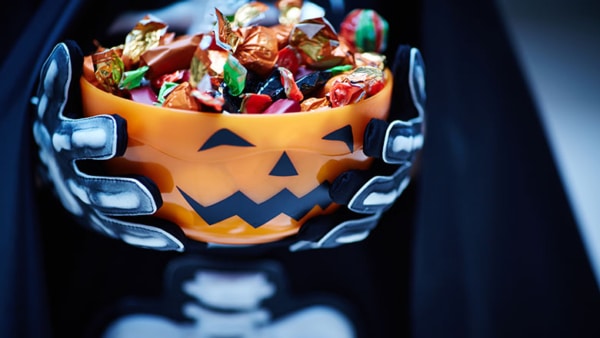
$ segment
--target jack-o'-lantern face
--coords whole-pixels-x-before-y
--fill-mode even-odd
[[[320,111],[271,115],[202,113],[144,105],[103,92],[81,79],[84,115],[119,114],[128,121],[128,147],[123,157],[108,161],[111,171],[117,174],[134,172],[149,177],[159,186],[164,203],[155,216],[169,220],[180,226],[188,237],[199,241],[224,244],[254,244],[270,242],[295,234],[305,221],[320,214],[334,212],[338,206],[331,201],[328,190],[335,178],[343,172],[352,169],[367,169],[372,160],[364,155],[362,149],[364,129],[371,118],[386,119],[389,109],[392,83],[391,75],[387,74],[388,82],[384,89],[374,96],[353,105]]]

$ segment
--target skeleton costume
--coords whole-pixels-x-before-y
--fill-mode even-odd
[[[180,18],[172,27],[201,27],[203,20],[193,21],[187,6],[205,7],[209,1],[100,2],[66,1],[19,2],[3,21],[9,27],[0,70],[3,82],[0,128],[4,187],[1,191],[0,242],[5,254],[0,255],[0,337],[354,337],[501,337],[506,336],[599,337],[600,297],[532,101],[495,8],[490,3],[425,0],[399,4],[332,1],[311,1],[336,27],[352,8],[373,8],[390,21],[387,56],[396,78],[389,120],[372,122],[365,143],[365,153],[377,161],[367,173],[344,172],[329,188],[327,196],[344,206],[339,213],[311,220],[295,235],[272,243],[235,247],[193,241],[173,224],[151,218],[162,202],[152,181],[140,176],[108,176],[89,163],[121,156],[126,149],[126,120],[116,114],[82,119],[76,82],[84,54],[95,49],[94,39],[116,46],[131,16],[150,11],[167,18]]]

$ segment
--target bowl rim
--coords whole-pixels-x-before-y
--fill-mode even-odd
[[[249,118],[253,119],[270,118],[286,118],[290,116],[322,114],[334,114],[351,106],[362,105],[367,105],[369,102],[377,99],[387,91],[389,91],[388,95],[391,97],[392,93],[394,80],[391,70],[387,66],[384,70],[385,85],[379,92],[356,103],[333,108],[319,109],[308,111],[288,112],[281,114],[263,114],[259,113],[255,114],[223,112],[206,112],[160,106],[156,106],[131,100],[105,91],[98,87],[93,83],[88,80],[83,73],[80,78],[80,86],[85,86],[98,95],[103,99],[120,102],[119,104],[131,105],[133,107],[138,107],[141,105],[146,108],[159,111],[163,111],[167,110],[171,113],[186,114],[199,114],[209,116],[213,116],[217,115],[223,118],[233,118],[240,119]]]

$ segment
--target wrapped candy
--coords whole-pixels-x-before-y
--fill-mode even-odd
[[[197,47],[202,39],[202,35],[198,34],[195,35],[179,37],[164,45],[157,46],[144,52],[140,57],[140,65],[147,65],[149,69],[146,75],[148,79],[152,80],[161,75],[183,69],[187,69],[190,65],[192,58]]]
[[[159,77],[151,81],[151,87],[154,88],[159,89],[162,87],[164,83],[171,82],[180,82],[184,80],[189,77],[189,72],[182,70],[178,70],[172,73],[162,75]]]
[[[268,27],[262,26],[248,26],[235,29],[223,14],[216,8],[217,18],[217,44],[222,48],[228,51],[246,68],[260,75],[266,76],[273,69],[277,57],[278,45],[276,33]]]
[[[304,100],[300,103],[301,109],[302,112],[318,110],[327,109],[331,108],[331,105],[327,97],[311,97]]]
[[[366,97],[366,93],[363,87],[355,85],[346,82],[337,82],[332,85],[332,88],[328,94],[332,107],[338,107],[356,103],[360,101]]]
[[[143,66],[133,70],[125,71],[122,76],[121,80],[119,84],[119,88],[127,89],[131,89],[139,87],[143,81],[148,68],[147,66]]]
[[[224,103],[224,99],[222,95],[218,91],[214,90],[210,90],[202,91],[197,89],[193,89],[190,94],[200,105],[200,111],[207,112],[221,112],[223,108]]]
[[[286,97],[293,100],[299,101],[303,100],[304,96],[294,79],[294,77],[291,71],[284,67],[279,67],[278,70],[280,74],[280,78],[283,86]]]
[[[232,24],[237,27],[244,27],[253,25],[264,20],[266,16],[267,11],[269,10],[269,6],[264,3],[257,1],[250,1],[239,7],[235,12],[233,19]]]
[[[130,99],[136,102],[152,105],[156,103],[158,99],[157,95],[151,87],[146,86],[142,87],[138,87],[130,90],[129,89]]]
[[[303,2],[302,0],[276,0],[276,6],[280,13],[279,18],[279,22],[283,25],[294,25],[300,21]]]
[[[278,50],[281,50],[288,46],[289,36],[293,26],[289,25],[288,25],[276,24],[278,25],[269,26],[271,29],[275,34],[277,40]]]
[[[354,57],[355,59],[355,66],[357,67],[368,66],[377,68],[383,71],[387,65],[386,55],[372,52],[364,52],[362,53],[355,53]]]
[[[273,101],[270,96],[263,94],[245,93],[241,95],[242,101],[241,99],[240,110],[239,108],[240,113],[255,114],[263,113],[267,107],[269,107]]]
[[[370,9],[354,9],[345,17],[340,26],[340,37],[346,41],[352,50],[359,52],[373,52],[380,53],[384,52],[387,46],[387,40],[389,23],[384,18],[375,11]]]
[[[340,75],[334,79],[329,85],[330,88],[327,94],[331,103],[332,107],[337,107],[346,105],[356,103],[379,92],[385,86],[385,80],[383,76],[383,71],[374,67],[360,67],[348,72]]]
[[[245,27],[240,29],[243,39],[241,43],[234,49],[233,55],[248,69],[260,75],[267,75],[274,68],[278,53],[277,39],[274,31],[267,27],[258,26]]]
[[[279,67],[284,67],[290,70],[293,74],[297,73],[301,63],[301,57],[297,50],[293,47],[288,45],[283,48],[279,50],[277,57],[276,65]]]
[[[321,17],[304,20],[295,25],[290,33],[289,45],[297,49],[300,53],[305,64],[314,69],[325,69],[340,65],[353,63],[353,57],[345,43],[341,42],[330,22]]]
[[[271,104],[270,106],[263,111],[263,114],[280,114],[292,112],[297,112],[301,111],[300,103],[296,100],[284,98],[285,99],[279,99]]]
[[[189,110],[248,114],[274,114],[325,109],[356,103],[377,93],[385,85],[384,70],[386,66],[385,56],[377,52],[384,49],[388,23],[374,11],[361,9],[350,12],[344,21],[341,35],[337,34],[329,21],[322,16],[301,20],[300,11],[304,2],[300,0],[277,0],[274,7],[257,1],[245,2],[242,6],[226,15],[215,7],[216,22],[214,31],[180,36],[168,31],[166,23],[147,15],[127,35],[125,44],[110,48],[98,47],[97,52],[85,58],[84,63],[93,65],[93,73],[84,69],[84,76],[96,86],[114,94],[139,102]],[[279,11],[278,22],[272,22],[274,9]],[[270,27],[259,25],[271,21]]]
[[[94,71],[94,75],[99,84],[105,91],[120,95],[119,85],[123,75],[124,69],[124,64],[117,49],[108,49],[103,51],[93,54],[91,58],[93,63]]]
[[[160,38],[167,32],[168,25],[156,17],[149,15],[147,15],[139,21],[134,28],[130,31],[126,37],[123,52],[123,58],[128,69],[131,68],[138,63],[142,54],[146,51],[159,45]]]
[[[192,98],[191,93],[192,89],[189,82],[183,82],[171,90],[171,91],[166,97],[162,105],[165,107],[198,111],[199,106],[195,99]]]
[[[274,101],[285,97],[285,92],[282,84],[280,75],[279,71],[275,70],[260,84],[256,90],[256,93],[268,95]]]
[[[243,92],[245,86],[245,82],[247,71],[245,67],[232,55],[230,53],[224,66],[224,81],[227,85],[228,90],[231,95],[237,96]]]

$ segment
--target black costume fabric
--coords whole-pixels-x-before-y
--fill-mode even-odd
[[[597,286],[534,105],[497,11],[492,2],[423,0],[406,4],[345,2],[346,10],[358,7],[375,9],[390,21],[389,53],[401,42],[420,48],[427,68],[427,133],[417,176],[365,241],[331,249],[293,253],[276,251],[245,257],[213,257],[242,263],[265,259],[278,261],[289,281],[288,291],[295,299],[314,294],[331,294],[349,302],[364,337],[600,337],[600,299]],[[0,122],[2,181],[0,223],[0,337],[85,337],[98,323],[98,316],[125,298],[161,299],[165,288],[164,273],[170,263],[186,255],[138,249],[85,230],[75,223],[48,191],[37,189],[34,176],[36,158],[29,117],[29,102],[42,63],[54,44],[68,37],[81,42],[83,50],[91,48],[91,41],[98,38],[123,2],[22,1],[6,21],[16,30],[4,30],[11,48],[2,48]],[[133,8],[148,8],[147,2],[126,2]],[[152,3],[156,8],[165,5],[165,1]]]

